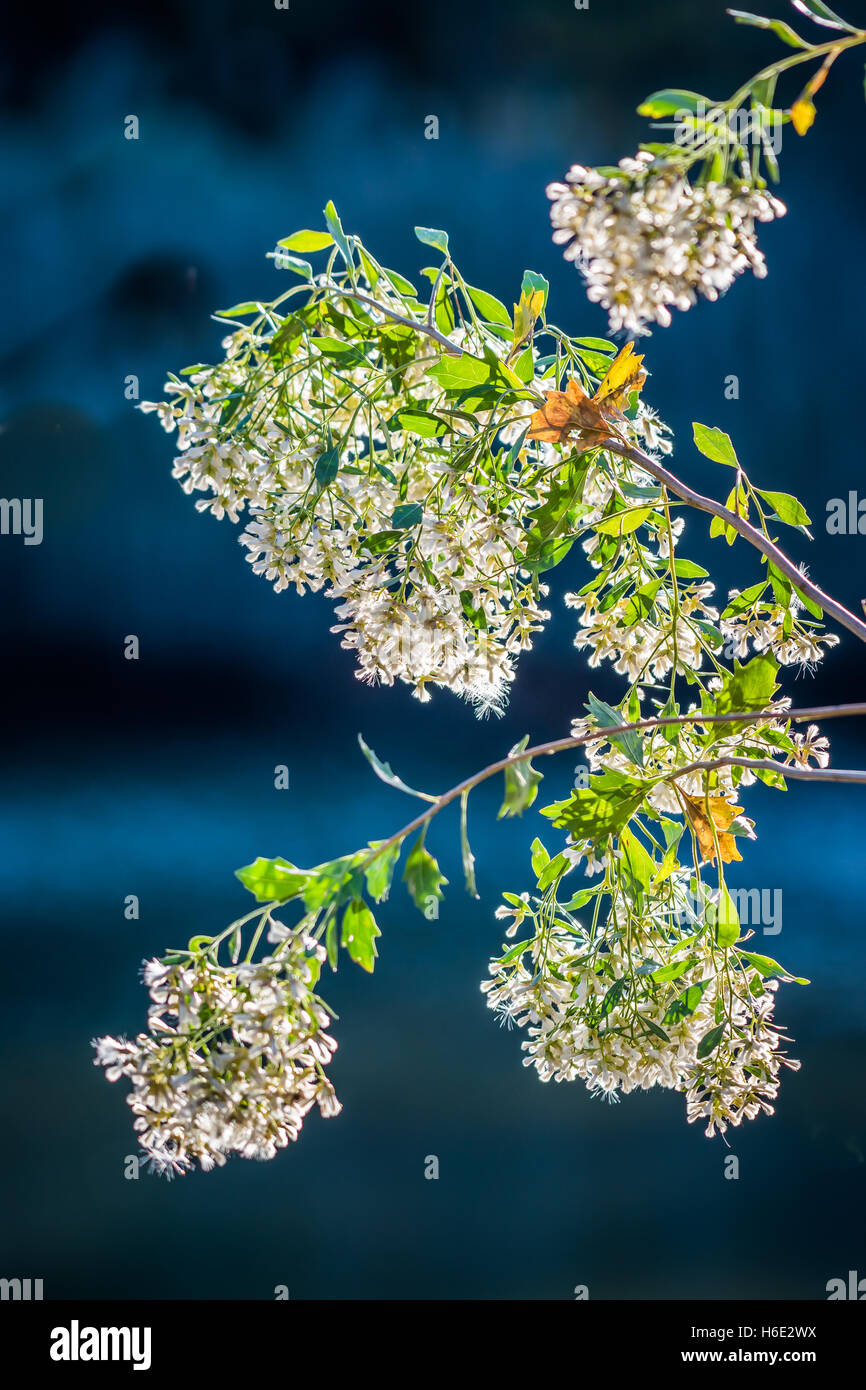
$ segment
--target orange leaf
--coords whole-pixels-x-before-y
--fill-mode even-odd
[[[598,446],[617,433],[611,421],[623,419],[622,412],[632,391],[640,390],[647,376],[641,365],[644,357],[633,354],[633,343],[629,343],[620,352],[610,367],[594,397],[589,398],[574,378],[569,382],[566,392],[555,390],[546,393],[544,406],[532,415],[528,438],[563,444],[571,434],[578,433],[587,448]]]
[[[742,860],[733,835],[726,832],[742,811],[742,807],[732,805],[722,797],[709,797],[705,799],[695,799],[681,792],[686,814],[695,832],[702,857],[705,861],[715,862],[717,840],[721,861],[725,863]],[[706,813],[709,806],[709,817]]]

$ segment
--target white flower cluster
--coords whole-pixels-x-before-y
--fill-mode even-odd
[[[417,334],[402,338],[405,359],[396,365],[384,355],[388,335],[366,342],[363,356],[349,338],[330,337],[321,349],[312,338],[304,363],[289,371],[271,363],[268,339],[241,327],[224,340],[225,361],[166,383],[167,403],[143,403],[142,410],[156,410],[167,431],[177,428],[180,451],[173,470],[187,493],[203,493],[196,508],[237,522],[246,508],[250,518],[240,539],[254,572],[265,576],[277,589],[322,590],[337,601],[343,645],[357,653],[360,679],[388,684],[404,680],[425,701],[430,684],[442,684],[484,709],[500,707],[514,674],[514,659],[550,615],[538,602],[547,591],[514,561],[523,538],[522,512],[545,499],[520,494],[518,460],[510,476],[495,481],[496,500],[491,506],[489,474],[474,474],[469,459],[478,426],[459,419],[447,440],[405,427],[444,402],[444,391],[425,369],[442,358],[442,348]],[[506,446],[522,433],[534,403],[523,400],[502,413],[501,428],[490,435]],[[225,428],[221,421],[226,400],[241,393],[246,403]],[[336,442],[332,468],[322,476],[323,429]],[[483,343],[459,328],[451,338],[483,356]],[[493,340],[494,351],[505,352],[502,340]],[[335,357],[334,342],[349,350]],[[461,431],[468,455],[460,457]],[[542,444],[535,455],[554,452]]]
[[[766,264],[756,242],[755,224],[781,217],[787,210],[778,199],[746,182],[693,184],[676,167],[656,160],[650,152],[640,152],[634,159],[621,159],[618,170],[609,174],[575,164],[562,182],[548,186],[555,243],[565,247],[565,258],[577,263],[586,278],[588,298],[608,310],[611,332],[648,333],[650,324],[670,325],[672,309],[688,310],[700,295],[712,301],[727,291],[737,276],[750,267],[758,277],[766,276]]]
[[[130,1041],[107,1036],[95,1040],[95,1064],[105,1067],[107,1080],[127,1079],[133,1084],[128,1100],[142,1147],[157,1172],[182,1173],[197,1159],[204,1170],[223,1164],[233,1151],[249,1158],[268,1159],[299,1135],[306,1114],[316,1102],[325,1117],[336,1115],[341,1108],[324,1070],[338,1046],[326,1030],[330,1017],[313,989],[325,951],[310,938],[292,934],[272,957],[226,969],[201,956],[182,963],[146,962],[142,973],[151,997],[147,1032]]]
[[[490,964],[491,978],[480,985],[490,1007],[520,1027],[528,1025],[524,1065],[535,1067],[541,1081],[582,1079],[590,1091],[614,1100],[618,1094],[660,1085],[686,1094],[688,1121],[706,1120],[708,1137],[763,1111],[772,1114],[781,1065],[800,1067],[780,1051],[781,1034],[772,1020],[775,982],[761,980],[752,994],[744,971],[729,970],[726,953],[713,945],[706,930],[672,945],[670,932],[607,933],[604,952],[588,939],[556,925],[525,943],[525,951],[514,958],[514,950]],[[678,958],[688,966],[673,983],[655,984],[646,962],[667,963]],[[717,1006],[725,1023],[722,1036],[706,1057],[697,1056],[703,1039],[718,1025]]]
[[[792,593],[788,607],[776,602],[755,604],[749,611],[722,619],[719,626],[734,655],[741,659],[748,654],[751,646],[755,652],[770,651],[782,665],[799,665],[806,668],[814,667],[822,660],[827,650],[839,644],[838,634],[817,633],[815,623],[805,625],[800,616],[804,607],[797,595]],[[736,591],[732,591],[731,597],[736,597]]]

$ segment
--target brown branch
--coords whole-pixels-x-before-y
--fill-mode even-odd
[[[758,529],[741,516],[711,498],[699,493],[683,482],[662,465],[636,447],[612,439],[605,441],[604,447],[606,451],[629,459],[654,477],[688,504],[721,520],[748,541],[790,579],[796,587],[862,641],[866,642],[866,623],[852,613],[804,575],[796,565],[771,541]]]
[[[676,781],[682,776],[697,771],[714,771],[723,767],[734,766],[761,771],[773,771],[786,778],[814,781],[854,784],[866,784],[866,770],[857,770],[809,767],[801,765],[785,765],[770,759],[758,759],[736,756],[730,756],[704,761],[696,761],[661,777],[662,781]]]
[[[654,717],[609,728],[597,729],[579,737],[565,737],[540,744],[494,762],[441,795],[426,812],[421,813],[396,833],[378,844],[370,859],[425,826],[446,806],[484,781],[509,767],[532,758],[549,755],[595,742],[605,741],[622,734],[674,725],[728,723],[756,723],[768,719],[789,719],[797,722],[854,716],[866,716],[866,702],[841,705],[803,707],[796,709],[729,712],[725,714],[702,715],[698,710],[686,715]],[[786,765],[770,761],[768,766],[786,776],[796,776],[797,772]],[[690,769],[683,768],[671,775],[678,776]],[[856,780],[857,774],[849,774],[844,780]],[[812,769],[811,775],[821,771],[828,770]],[[859,780],[866,782],[866,774]]]

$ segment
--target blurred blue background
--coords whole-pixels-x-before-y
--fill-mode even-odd
[[[650,90],[675,84],[722,97],[780,50],[772,36],[734,26],[717,3],[551,0],[406,4],[252,0],[179,0],[145,7],[80,4],[53,15],[20,10],[0,56],[4,291],[0,487],[3,496],[44,498],[44,544],[0,539],[4,652],[2,1108],[6,1121],[0,1275],[44,1277],[46,1297],[270,1298],[279,1284],[297,1298],[567,1298],[583,1283],[593,1298],[822,1298],[827,1279],[866,1266],[863,1208],[866,1145],[863,866],[866,802],[857,789],[752,790],[747,805],[760,830],[733,882],[784,890],[784,931],[761,946],[814,983],[782,988],[779,1007],[805,1066],[785,1078],[777,1113],[732,1133],[740,1180],[724,1180],[725,1146],[685,1124],[683,1099],[661,1091],[602,1106],[578,1086],[543,1086],[521,1064],[520,1037],[498,1029],[477,988],[502,934],[492,917],[500,890],[528,887],[528,847],[541,819],[496,825],[497,787],[480,791],[470,811],[481,901],[463,895],[455,826],[444,817],[432,835],[451,885],[439,922],[426,922],[397,891],[381,913],[380,961],[372,979],[347,963],[326,990],[340,1016],[334,1077],[345,1111],[335,1123],[310,1117],[300,1143],[268,1165],[241,1162],[173,1183],[124,1180],[124,1155],[136,1152],[123,1094],[92,1067],[88,1038],[142,1025],[139,960],[197,932],[216,932],[248,905],[232,871],[262,852],[312,864],[398,827],[412,808],[373,778],[354,742],[358,731],[413,784],[441,791],[530,732],[534,741],[564,733],[585,702],[589,675],[560,596],[583,581],[579,553],[551,575],[553,621],[521,666],[506,718],[483,723],[445,693],[423,708],[404,690],[369,691],[328,629],[332,606],[322,597],[277,596],[249,571],[232,525],[199,515],[170,477],[172,442],[123,395],[128,373],[158,400],[165,372],[219,354],[215,308],[286,287],[263,253],[296,227],[316,226],[328,197],[382,261],[412,275],[425,260],[412,226],[446,227],[465,277],[511,302],[526,266],[550,276],[553,317],[574,333],[605,335],[605,320],[550,242],[544,186],[574,162],[613,163],[647,136],[634,108]],[[649,341],[647,397],[678,432],[680,472],[718,494],[726,480],[690,446],[693,418],[725,428],[759,484],[800,494],[815,521],[815,543],[791,542],[820,582],[856,609],[865,593],[863,537],[826,535],[826,501],[865,486],[861,440],[864,194],[862,61],[845,56],[820,95],[818,123],[803,141],[787,132],[781,158],[788,219],[761,232],[771,276],[741,279],[721,305],[696,308]],[[818,676],[788,681],[797,703],[863,698],[864,656],[847,635]],[[709,541],[703,521],[690,518],[682,552],[709,563],[721,587],[759,572],[756,556]],[[831,729],[837,764],[866,761],[863,725]],[[568,758],[545,767],[551,797],[570,784]],[[617,678],[596,672],[593,689],[616,698]],[[140,661],[123,660],[124,636],[140,636]],[[291,789],[274,791],[274,765],[289,765]],[[125,895],[140,896],[140,920],[124,920]],[[140,140],[123,139],[126,115],[139,116]],[[425,1156],[439,1157],[439,1181],[424,1180]],[[729,373],[740,378],[739,401],[722,394]],[[845,0],[850,18],[866,23],[866,5]],[[423,138],[429,114],[439,117],[439,140]]]

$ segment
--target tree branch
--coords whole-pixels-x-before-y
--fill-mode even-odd
[[[741,516],[711,498],[697,492],[641,450],[626,443],[611,439],[604,442],[605,451],[627,458],[649,473],[688,504],[721,520],[748,541],[790,579],[794,585],[862,641],[866,643],[866,622],[857,617],[804,575],[796,565],[771,541],[759,530]]]
[[[781,764],[771,759],[755,759],[737,756],[730,756],[704,761],[696,761],[662,777],[662,781],[676,781],[682,776],[697,771],[714,771],[723,767],[732,766],[775,772],[786,778],[814,781],[854,784],[866,784],[866,770],[833,769]]]
[[[698,710],[686,715],[654,717],[609,728],[597,729],[579,737],[566,737],[546,742],[496,761],[439,796],[426,812],[421,813],[396,833],[379,843],[371,855],[371,859],[426,825],[446,806],[484,781],[509,767],[521,762],[602,741],[607,741],[620,734],[675,725],[726,723],[757,723],[767,719],[789,719],[799,723],[809,719],[822,720],[839,717],[866,716],[866,702],[839,705],[806,707],[795,709],[729,712],[725,714],[702,715]],[[768,767],[786,776],[797,777],[798,771],[786,765],[768,760]],[[836,775],[835,780],[866,782],[866,774],[850,772],[843,776]],[[799,769],[800,774],[808,770],[812,777],[826,769]],[[683,767],[670,775],[676,777],[692,769]]]

